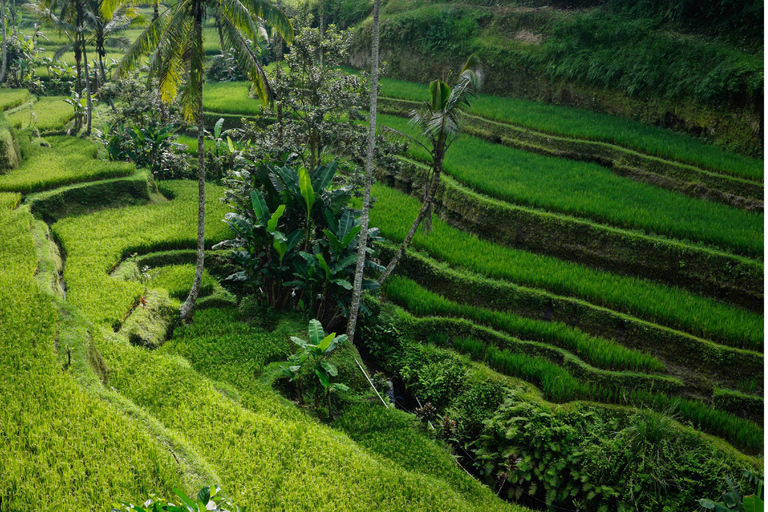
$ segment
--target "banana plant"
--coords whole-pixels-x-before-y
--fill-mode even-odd
[[[225,220],[237,237],[219,244],[214,248],[232,248],[234,261],[246,268],[230,278],[252,282],[255,293],[265,295],[267,306],[280,309],[291,304],[298,310],[307,310],[331,331],[348,313],[361,226],[358,212],[349,208],[350,190],[346,188],[333,188],[331,184],[339,166],[334,161],[310,171],[304,168],[295,169],[287,165],[263,165],[250,171],[237,171],[228,180],[228,197],[238,211],[227,214]],[[379,239],[378,230],[374,228],[368,230],[368,238],[372,243]],[[367,279],[363,289],[374,289],[379,285]],[[366,266],[379,271],[383,269],[368,259]],[[367,254],[372,254],[374,249],[366,249]]]
[[[173,490],[181,504],[176,505],[163,499],[153,498],[149,499],[140,506],[122,502],[123,508],[112,508],[110,512],[233,512],[246,512],[246,507],[240,508],[233,504],[231,500],[222,495],[220,488],[216,485],[202,487],[195,497],[189,497],[181,490],[174,488]]]
[[[282,368],[283,374],[296,384],[297,398],[299,402],[303,402],[304,388],[313,375],[317,377],[320,386],[315,386],[314,395],[314,408],[318,409],[321,398],[327,400],[329,419],[332,415],[331,400],[331,394],[350,389],[342,383],[332,383],[331,379],[338,376],[338,368],[327,360],[329,355],[340,345],[348,339],[346,335],[336,336],[336,333],[326,334],[318,320],[314,319],[309,322],[308,332],[309,336],[309,342],[297,337],[291,337],[292,341],[300,347],[301,351],[289,357],[290,366]]]

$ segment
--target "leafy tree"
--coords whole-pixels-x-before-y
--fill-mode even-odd
[[[405,138],[422,146],[431,155],[432,163],[424,188],[422,207],[397,252],[378,280],[380,285],[391,274],[414,236],[420,224],[424,221],[425,233],[431,231],[431,217],[434,195],[440,182],[445,154],[461,133],[461,116],[469,106],[479,88],[482,76],[479,61],[474,53],[466,62],[460,74],[460,78],[453,89],[441,80],[435,80],[429,84],[430,101],[425,103],[423,109],[419,111],[415,110],[411,112],[411,124],[422,130],[421,140],[409,136],[393,129],[388,130],[397,136]]]
[[[174,488],[174,492],[180,501],[180,505],[176,505],[164,499],[155,497],[150,498],[140,506],[122,502],[122,508],[112,508],[112,512],[241,512],[240,508],[233,504],[231,500],[223,496],[219,487],[215,485],[203,487],[194,498],[188,496],[182,491]],[[245,506],[241,511],[245,512]]]
[[[151,69],[158,77],[158,85],[162,98],[166,101],[172,101],[180,91],[183,114],[188,122],[196,122],[198,129],[198,174],[199,194],[196,273],[189,295],[181,307],[180,316],[182,320],[187,318],[191,313],[199,292],[204,266],[205,171],[203,95],[204,65],[203,23],[208,13],[217,16],[221,27],[220,35],[222,47],[232,48],[239,64],[245,71],[259,97],[266,103],[272,98],[272,92],[264,71],[250,47],[250,42],[260,37],[258,23],[265,23],[273,26],[290,43],[293,38],[293,30],[289,21],[281,11],[264,0],[181,0],[159,14],[131,46],[118,67],[118,73],[122,75],[135,66],[145,54],[153,54]]]

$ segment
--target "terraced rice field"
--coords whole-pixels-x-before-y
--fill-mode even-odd
[[[185,297],[193,268],[161,252],[195,248],[196,183],[161,182],[158,195],[132,207],[106,201],[97,210],[56,219],[50,228],[31,215],[28,194],[78,183],[88,187],[106,179],[143,176],[130,164],[105,162],[90,141],[60,136],[23,145],[25,164],[0,178],[0,345],[7,357],[0,358],[0,368],[20,377],[1,381],[0,398],[11,405],[0,410],[0,435],[12,441],[1,446],[0,496],[10,496],[12,509],[32,508],[44,498],[75,508],[140,498],[181,485],[187,490],[215,480],[250,508],[298,510],[524,510],[501,501],[455,465],[452,458],[411,425],[404,412],[375,410],[375,423],[361,404],[349,406],[331,428],[304,414],[272,391],[270,377],[293,348],[287,337],[303,327],[287,317],[272,331],[241,320],[241,312],[226,304],[199,310],[193,323],[178,327],[165,346],[153,352],[133,345],[123,328],[149,290],[167,296],[174,308]],[[715,437],[701,438],[742,461],[763,452],[763,430],[754,412],[762,409],[763,315],[756,310],[665,283],[496,244],[436,217],[431,235],[418,234],[412,244],[444,271],[443,282],[413,275],[413,252],[384,286],[383,300],[399,306],[400,326],[421,342],[465,354],[483,371],[541,389],[545,399],[561,403],[594,402],[609,412],[619,405],[673,412],[682,424]],[[759,264],[763,253],[763,213],[749,212],[628,180],[597,165],[535,155],[465,136],[450,149],[445,172],[466,185],[500,201],[588,219],[596,224],[662,235],[685,247],[712,246]],[[576,111],[481,96],[473,113],[559,135],[604,141],[729,174],[762,181],[762,164],[670,133]],[[418,200],[379,183],[371,221],[391,243],[401,242],[419,206]],[[208,84],[206,110],[257,116],[243,84]],[[212,183],[207,186],[206,248],[230,235],[222,219],[229,208],[220,202],[224,188]],[[150,284],[110,275],[135,253],[166,261]],[[56,131],[68,121],[58,97],[35,102],[34,111],[51,106],[36,122]],[[417,87],[385,80],[384,94],[413,99]],[[44,495],[62,477],[74,483],[81,492]],[[28,100],[23,94],[0,94],[0,104],[10,109]],[[23,107],[8,119],[21,128],[35,121]],[[205,295],[221,289],[216,276],[205,274]],[[381,115],[381,123],[408,131],[403,119]],[[16,395],[34,396],[25,410],[8,398]],[[67,295],[48,286],[62,275]],[[472,293],[504,288],[506,295],[489,293],[480,300]],[[611,325],[598,326],[581,314],[586,311]],[[757,373],[745,384],[739,377],[748,370]],[[409,157],[425,160],[424,154],[412,148]],[[115,463],[131,453],[131,466]],[[104,439],[103,446],[91,442],[95,434]],[[57,257],[51,239],[64,249]],[[395,438],[403,449],[392,451]]]

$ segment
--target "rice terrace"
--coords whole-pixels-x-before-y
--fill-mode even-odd
[[[114,512],[289,511],[762,511],[764,470],[764,13],[761,0],[171,0],[145,3],[116,0],[4,0],[0,98],[0,512],[71,510]]]

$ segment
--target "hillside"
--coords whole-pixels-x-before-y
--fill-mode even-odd
[[[561,2],[517,2],[498,0],[489,2],[389,0],[382,7],[382,59],[387,63],[387,76],[424,83],[448,69],[457,69],[472,51],[486,64],[485,93],[593,110],[685,132],[754,156],[762,153],[763,123],[763,89],[762,6],[750,0],[735,2],[688,2],[681,0],[658,2],[593,1]],[[356,28],[356,41],[350,63],[357,67],[366,67],[370,42],[370,2],[327,1],[325,8],[327,22]]]

